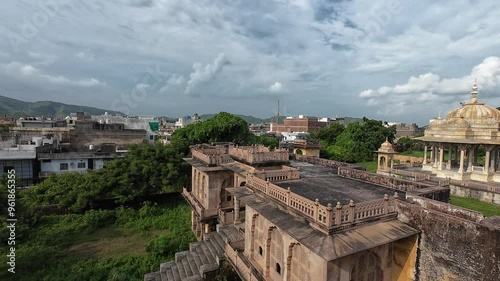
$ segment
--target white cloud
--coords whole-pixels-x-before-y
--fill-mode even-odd
[[[214,79],[223,69],[225,65],[229,64],[229,62],[225,57],[225,53],[219,53],[212,64],[207,64],[204,68],[201,63],[197,62],[193,64],[194,71],[189,75],[190,79],[187,83],[187,87],[186,88],[185,93],[189,95],[193,95],[196,87],[201,84],[206,83]]]
[[[277,81],[278,82],[276,82],[269,87],[269,91],[272,92],[279,92],[282,88],[283,87],[282,83],[281,83]]]
[[[28,80],[32,82],[47,83],[55,85],[66,86],[91,87],[101,86],[105,86],[106,84],[94,78],[82,79],[71,79],[61,75],[52,75],[43,73],[41,70],[29,64],[25,64],[18,62],[13,62],[6,64],[0,64],[0,74],[13,77],[17,77],[22,76],[23,81]]]
[[[186,79],[185,80],[184,76],[176,74],[174,74],[168,79],[167,84],[172,85],[180,85],[184,83]]]
[[[468,94],[476,78],[480,89],[480,94],[479,99],[487,99],[493,96],[500,87],[500,58],[495,56],[485,58],[480,64],[473,67],[470,74],[455,78],[443,78],[436,74],[430,73],[410,77],[406,83],[393,86],[384,86],[377,89],[369,89],[362,91],[359,95],[360,98],[367,100],[367,105],[372,106],[381,106],[378,113],[384,115],[391,113],[403,112],[407,109],[414,108],[420,104],[432,103],[441,106],[445,103],[451,103],[455,104]]]

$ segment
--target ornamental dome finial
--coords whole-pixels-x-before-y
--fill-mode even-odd
[[[471,103],[477,103],[478,88],[477,83],[477,79],[475,79],[474,86],[473,85],[471,94],[472,96]]]

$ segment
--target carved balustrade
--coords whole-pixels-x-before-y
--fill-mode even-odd
[[[329,234],[330,228],[334,228],[346,224],[350,224],[365,220],[379,217],[393,213],[395,213],[395,201],[398,197],[396,192],[394,197],[390,198],[386,195],[381,199],[371,201],[363,202],[356,204],[351,200],[349,204],[343,206],[339,201],[334,209],[330,203],[326,206],[320,204],[318,199],[313,201],[290,191],[290,188],[284,189],[280,187],[251,174],[247,175],[247,186],[248,186],[284,204],[294,210],[303,215],[309,220],[325,228],[322,230]]]

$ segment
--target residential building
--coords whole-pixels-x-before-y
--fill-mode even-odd
[[[330,119],[326,118],[308,117],[303,115],[299,115],[299,117],[288,117],[284,119],[284,123],[282,124],[271,123],[270,128],[270,132],[310,132],[317,131],[330,125]]]

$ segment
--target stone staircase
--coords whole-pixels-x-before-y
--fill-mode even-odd
[[[222,263],[226,258],[224,251],[226,241],[234,236],[234,231],[223,228],[217,232],[208,234],[203,241],[194,242],[189,245],[189,251],[180,252],[175,254],[175,260],[160,264],[160,271],[146,274],[143,281],[202,281],[206,275],[217,271]]]

